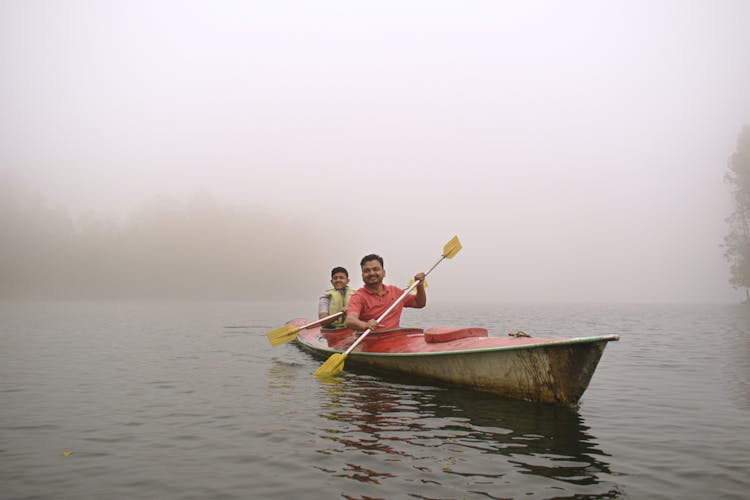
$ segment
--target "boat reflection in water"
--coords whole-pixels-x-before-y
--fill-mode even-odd
[[[421,498],[454,498],[472,494],[493,498],[504,498],[531,495],[550,497],[580,496],[613,498],[621,495],[616,484],[612,482],[606,453],[600,450],[576,409],[500,399],[495,396],[461,389],[447,389],[421,385],[415,387],[402,378],[351,374],[321,382],[324,393],[322,415],[331,424],[320,430],[320,437],[330,444],[317,451],[327,456],[316,468],[329,474],[379,486],[367,493],[377,497],[414,496]]]

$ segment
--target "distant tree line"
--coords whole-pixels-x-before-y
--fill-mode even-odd
[[[104,217],[91,213],[73,219],[63,207],[50,208],[42,198],[20,193],[6,185],[0,188],[0,299],[108,299],[121,298],[270,299],[296,298],[325,284],[327,266],[311,272],[309,262],[320,262],[325,250],[321,243],[320,233],[309,221],[289,219],[246,208],[222,205],[205,196],[197,196],[186,202],[163,198],[154,199],[125,218]]]
[[[725,180],[730,187],[733,201],[733,210],[731,214],[726,220],[730,229],[724,240],[725,255],[730,265],[730,283],[736,288],[745,288],[746,303],[750,304],[750,126],[744,126],[738,140],[737,150],[730,156],[728,170],[725,175]]]

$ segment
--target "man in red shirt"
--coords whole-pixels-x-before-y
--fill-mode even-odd
[[[425,274],[421,273],[415,274],[414,280],[419,282],[416,288],[416,295],[410,294],[405,298],[378,324],[377,319],[403,294],[403,290],[396,286],[383,284],[385,273],[382,256],[371,254],[362,258],[360,262],[364,287],[360,288],[350,299],[346,312],[346,327],[362,331],[367,330],[386,330],[399,328],[401,314],[404,307],[423,308],[426,304],[426,294],[424,286]]]

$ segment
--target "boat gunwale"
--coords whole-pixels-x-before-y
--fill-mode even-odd
[[[352,351],[348,356],[387,357],[415,357],[438,356],[449,356],[519,350],[524,349],[535,349],[545,347],[557,347],[561,346],[583,344],[615,341],[619,341],[619,336],[614,334],[600,336],[578,337],[555,340],[549,342],[535,343],[530,343],[508,346],[501,346],[473,349],[468,349],[444,351],[417,352],[401,353],[386,353],[363,351]],[[339,353],[345,351],[321,346],[317,346],[311,343],[302,341],[298,338],[296,342],[311,349],[331,353]]]

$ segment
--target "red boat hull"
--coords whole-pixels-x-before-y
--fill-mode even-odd
[[[562,339],[523,337],[490,337],[485,329],[477,328],[403,329],[371,333],[347,356],[346,365],[366,367],[379,371],[399,373],[439,382],[497,394],[504,397],[569,406],[575,406],[588,386],[607,342],[619,339],[616,335]],[[326,331],[316,327],[300,330],[296,343],[303,349],[321,357],[345,351],[360,334],[348,329]],[[289,323],[296,326],[307,324],[310,320],[298,319]]]

